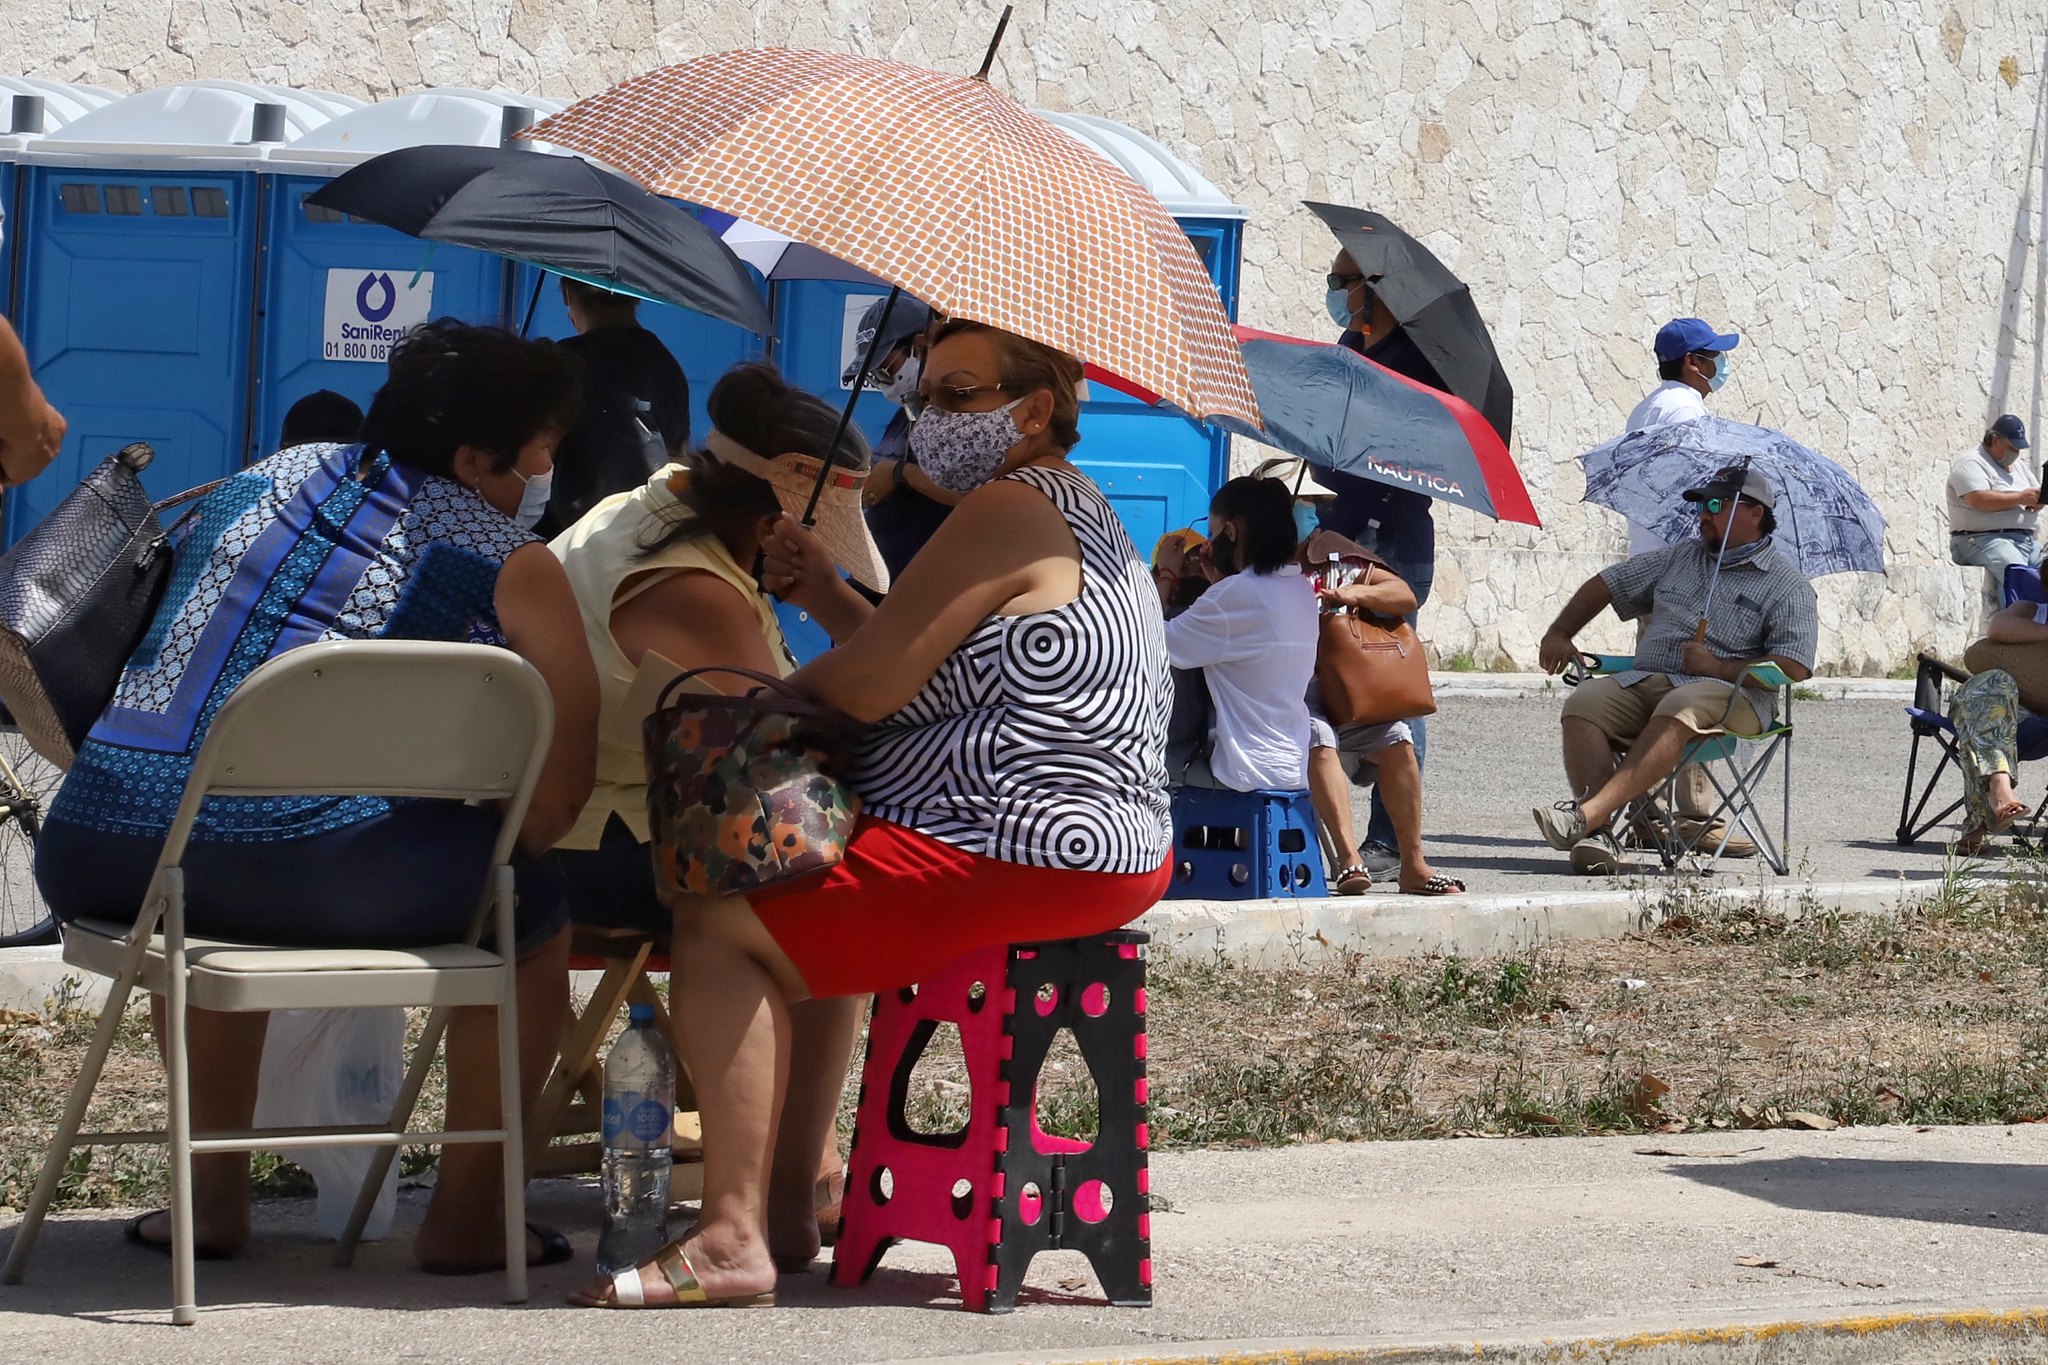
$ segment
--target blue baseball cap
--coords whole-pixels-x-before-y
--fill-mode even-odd
[[[1711,325],[1700,318],[1674,318],[1659,330],[1654,341],[1654,353],[1659,361],[1677,360],[1692,352],[1722,352],[1734,349],[1741,340],[1738,333],[1717,334]]]
[[[2005,414],[1996,419],[1991,426],[1991,431],[2010,442],[2017,449],[2024,450],[2030,447],[2024,424],[2020,418],[2011,414]]]

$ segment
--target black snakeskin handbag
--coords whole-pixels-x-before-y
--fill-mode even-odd
[[[206,493],[217,483],[190,490],[160,504],[152,504],[137,475],[155,457],[151,446],[139,441],[108,457],[0,559],[0,699],[34,750],[59,767],[68,767],[85,735],[112,698],[123,668],[150,624],[169,577],[172,558],[158,512]]]

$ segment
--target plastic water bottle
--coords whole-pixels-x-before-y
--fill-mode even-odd
[[[645,1260],[668,1241],[666,1222],[673,1157],[671,1132],[675,1090],[675,1064],[663,1037],[655,1027],[652,1006],[632,1004],[628,1026],[608,1052],[604,1069],[602,1186],[606,1216],[595,1259],[599,1273],[609,1275]]]

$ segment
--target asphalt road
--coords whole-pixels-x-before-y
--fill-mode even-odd
[[[2048,1267],[2048,1208],[2041,1197],[2048,1129],[2014,1128],[1735,1132],[1676,1137],[1376,1143],[1161,1155],[1154,1161],[1156,1305],[1148,1310],[1105,1307],[1079,1252],[1041,1255],[1017,1313],[991,1317],[962,1312],[945,1253],[905,1243],[892,1250],[869,1286],[836,1290],[821,1272],[783,1279],[775,1310],[653,1314],[574,1311],[562,1299],[588,1278],[598,1196],[588,1182],[537,1182],[531,1212],[569,1231],[578,1260],[535,1273],[529,1307],[498,1306],[502,1279],[445,1280],[414,1273],[403,1240],[366,1247],[355,1270],[331,1269],[303,1201],[260,1206],[258,1255],[200,1267],[200,1324],[186,1331],[166,1327],[169,1275],[164,1257],[122,1244],[116,1214],[67,1217],[51,1225],[24,1287],[0,1289],[0,1335],[15,1360],[204,1362],[407,1360],[496,1362],[571,1358],[813,1361],[1187,1359],[1217,1341],[1291,1342],[1302,1351],[1236,1359],[1379,1359],[1340,1345],[1456,1344],[1681,1330],[1706,1347],[1727,1324],[2039,1303]],[[1815,1356],[1703,1350],[1684,1359],[1807,1360]],[[1937,1359],[1872,1341],[1862,1360]],[[418,1193],[406,1198],[400,1226],[418,1217]],[[1958,1358],[1989,1358],[1983,1338]],[[1810,1327],[1775,1331],[1781,1348]]]
[[[1537,834],[1529,811],[1567,796],[1560,755],[1557,698],[1447,696],[1430,723],[1425,775],[1424,849],[1438,869],[1463,878],[1474,894],[1558,891],[1588,885]],[[1794,703],[1790,853],[1793,876],[1824,884],[1869,878],[1922,880],[1940,877],[1945,841],[1956,833],[1953,820],[1908,849],[1895,844],[1910,738],[1905,717],[1897,701],[1826,700]],[[1725,875],[1747,880],[1769,875],[1759,859],[1724,861]],[[1960,780],[1951,772],[1944,779],[1933,811],[1960,795]],[[2034,801],[2041,795],[2039,774],[2021,773],[2021,796]],[[1660,867],[1654,855],[1640,855],[1645,873]],[[1776,817],[1779,788],[1773,775],[1770,811]],[[1922,745],[1922,774],[1933,751],[1929,741]]]

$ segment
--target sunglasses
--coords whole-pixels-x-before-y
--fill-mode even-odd
[[[1325,276],[1327,285],[1330,290],[1348,289],[1364,282],[1367,278],[1361,273],[1345,274],[1331,273]]]
[[[1713,497],[1702,500],[1700,505],[1706,515],[1717,515],[1725,509],[1735,505],[1742,501],[1738,495],[1734,497]]]

